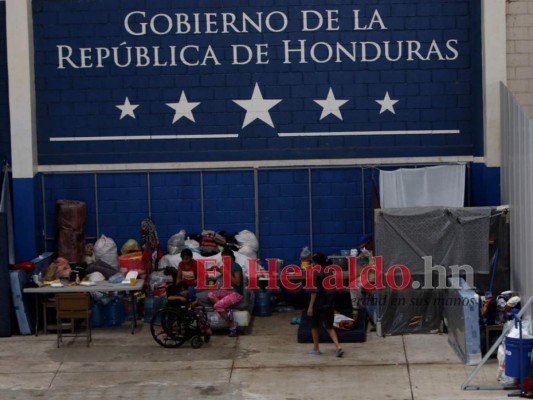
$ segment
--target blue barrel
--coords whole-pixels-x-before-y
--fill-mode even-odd
[[[505,351],[506,355],[505,362],[505,374],[510,377],[520,378],[520,363],[522,366],[522,377],[528,377],[530,368],[532,349],[533,351],[533,339],[522,339],[507,337],[505,339]],[[522,359],[520,359],[520,343],[522,346]]]
[[[270,293],[264,290],[260,291],[256,294],[254,310],[255,315],[260,316],[269,316],[272,314],[271,305]]]
[[[104,307],[101,301],[97,300],[92,302],[91,309],[91,327],[96,328],[96,327],[100,327],[104,325]]]
[[[166,306],[166,299],[157,297],[147,297],[144,302],[144,316],[143,320],[147,323],[150,323],[153,316],[156,312]]]
[[[108,303],[104,307],[104,321],[106,326],[121,326],[125,320],[123,303],[120,298],[115,297]]]
[[[149,297],[144,300],[144,319],[143,317],[144,322],[149,323],[150,323],[154,312],[154,299],[153,297]]]

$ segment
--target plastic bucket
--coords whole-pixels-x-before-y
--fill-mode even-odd
[[[531,356],[533,348],[533,339],[522,339],[506,337],[505,340],[505,352],[506,356],[505,361],[505,375],[516,378],[520,377],[520,365],[522,365],[522,376],[526,378],[529,374],[531,360]],[[520,344],[522,344],[522,358],[520,361]]]
[[[142,252],[135,252],[133,253],[126,254],[118,257],[119,261],[119,265],[121,273],[125,275],[130,271],[138,271],[139,275],[139,278],[144,279],[146,278],[147,266],[146,262],[142,260]]]
[[[269,316],[272,314],[270,297],[270,293],[266,291],[261,291],[256,294],[255,305],[254,313],[258,316]]]

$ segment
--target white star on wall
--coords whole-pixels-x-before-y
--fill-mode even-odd
[[[313,100],[323,108],[320,118],[321,120],[330,114],[334,115],[341,120],[343,120],[341,112],[339,108],[350,100],[342,100],[336,99],[331,88],[330,88],[326,100]]]
[[[121,110],[121,114],[120,119],[123,119],[124,117],[129,116],[135,119],[135,115],[134,110],[140,105],[135,105],[130,103],[128,97],[126,97],[123,105],[116,105],[117,108]]]
[[[387,91],[383,100],[374,100],[381,105],[380,114],[381,114],[386,111],[390,111],[391,113],[395,114],[394,105],[400,100],[392,100],[390,97],[388,92]]]
[[[232,100],[237,104],[246,110],[246,113],[242,127],[243,128],[250,124],[252,122],[257,119],[261,120],[270,126],[274,128],[274,125],[270,115],[269,110],[283,100],[279,99],[264,99],[257,83],[256,82],[252,96],[250,100]]]
[[[166,103],[166,105],[175,110],[174,118],[172,122],[173,124],[180,119],[184,117],[188,119],[193,122],[196,122],[193,115],[192,110],[200,104],[200,102],[188,102],[187,98],[183,90],[181,93],[180,99],[178,103]]]

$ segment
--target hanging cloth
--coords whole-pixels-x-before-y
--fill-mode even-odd
[[[382,208],[424,207],[429,206],[454,207],[463,207],[465,190],[465,164],[461,165],[445,165],[421,168],[400,169],[393,171],[380,171],[380,202]]]
[[[148,276],[152,271],[157,270],[158,262],[162,258],[163,254],[161,247],[159,243],[155,224],[150,217],[144,219],[141,223],[141,234],[144,242],[143,251],[143,259],[147,264],[147,270]]]

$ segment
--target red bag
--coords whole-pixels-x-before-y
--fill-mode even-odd
[[[214,238],[210,236],[203,236],[201,242],[201,246],[204,247],[217,247],[217,244]]]

